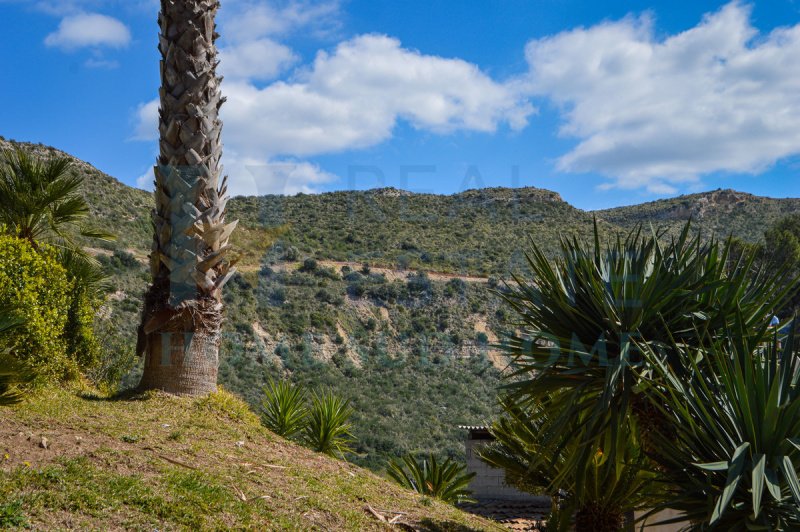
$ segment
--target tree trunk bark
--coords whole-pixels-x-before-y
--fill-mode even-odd
[[[228,240],[237,222],[225,223],[227,188],[220,161],[222,154],[220,108],[224,101],[220,88],[221,78],[216,75],[217,60],[215,18],[219,0],[161,0],[159,49],[162,55],[159,123],[160,153],[155,170],[155,208],[153,212],[154,237],[150,259],[153,282],[147,293],[138,333],[137,352],[146,357],[140,389],[157,389],[184,395],[201,395],[214,391],[216,387],[222,317],[222,288],[235,271],[226,258],[230,248]]]

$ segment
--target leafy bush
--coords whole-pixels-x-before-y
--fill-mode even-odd
[[[306,406],[306,397],[303,389],[288,382],[270,380],[264,390],[264,397],[262,401],[262,420],[265,426],[273,432],[283,437],[289,438],[300,432],[307,425],[308,410]]]
[[[312,450],[333,456],[341,456],[352,451],[350,445],[353,441],[350,421],[353,411],[348,401],[336,396],[331,391],[320,394],[315,393],[312,397],[312,403],[309,413],[307,426],[304,431],[303,440]]]
[[[11,341],[16,345],[15,356],[28,365],[41,377],[62,379],[75,376],[79,373],[77,360],[68,356],[65,334],[71,302],[70,294],[72,287],[65,270],[59,263],[52,251],[43,244],[37,252],[28,241],[9,236],[0,235],[0,305],[15,307],[23,323],[9,334]]]
[[[419,462],[410,454],[400,459],[394,459],[389,462],[387,469],[387,474],[400,485],[424,495],[435,497],[452,504],[474,502],[467,487],[476,473],[465,473],[465,466],[454,462],[448,457],[441,465],[433,454]]]

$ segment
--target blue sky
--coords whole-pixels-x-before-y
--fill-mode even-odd
[[[595,2],[572,0],[403,0],[222,0],[219,43],[228,104],[223,108],[225,161],[234,193],[289,193],[392,186],[423,192],[450,193],[480,186],[535,186],[555,190],[577,207],[595,209],[722,187],[777,197],[800,197],[797,175],[800,156],[800,4],[793,0],[775,0],[745,3],[663,1]],[[158,83],[156,0],[0,0],[0,43],[5,58],[0,68],[0,136],[52,145],[80,157],[129,184],[148,187],[157,148],[154,138]]]

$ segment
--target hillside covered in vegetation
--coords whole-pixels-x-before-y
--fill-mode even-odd
[[[689,217],[703,234],[732,234],[754,242],[775,219],[800,210],[800,200],[774,200],[724,190],[593,213],[574,208],[550,191],[529,188],[473,190],[450,196],[412,194],[394,189],[293,196],[238,197],[231,199],[229,219],[241,219],[232,239],[240,256],[239,272],[226,287],[226,316],[219,382],[258,409],[264,384],[277,376],[314,388],[325,387],[353,401],[356,454],[349,459],[381,472],[389,458],[409,453],[434,453],[461,459],[463,435],[456,425],[486,422],[497,412],[496,391],[507,360],[494,346],[515,325],[497,293],[510,272],[526,268],[521,252],[529,238],[547,253],[555,253],[560,232],[589,236],[594,215],[605,232],[644,223],[676,229]],[[76,168],[86,176],[84,191],[98,224],[120,236],[116,242],[93,243],[92,251],[111,276],[108,300],[97,319],[98,338],[120,359],[108,362],[121,368],[134,367],[125,377],[124,385],[136,384],[141,370],[132,353],[143,293],[150,276],[145,262],[152,237],[149,218],[152,195],[126,186],[79,160]],[[61,155],[57,149],[25,143],[23,148],[43,156]]]

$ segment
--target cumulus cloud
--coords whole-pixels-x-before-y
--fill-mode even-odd
[[[150,141],[158,139],[159,102],[157,99],[138,105],[135,115],[136,122],[132,140]]]
[[[792,67],[800,56],[800,25],[776,29],[763,36],[750,24],[750,8],[736,1],[711,14],[690,30],[660,39],[656,37],[650,16],[640,16],[569,31],[528,43],[526,53],[531,71],[530,92],[549,98],[560,107],[564,121],[561,134],[579,139],[577,146],[558,160],[558,169],[571,172],[596,172],[612,178],[606,187],[633,188],[645,187],[655,193],[673,193],[677,185],[695,182],[703,175],[715,172],[760,173],[781,159],[800,153],[800,70]]]
[[[222,111],[226,148],[236,155],[236,164],[226,155],[233,189],[251,187],[248,180],[254,180],[260,193],[310,191],[320,184],[332,180],[333,176],[308,163],[292,162],[292,171],[287,173],[283,166],[264,168],[282,157],[305,157],[371,146],[389,139],[397,122],[404,119],[418,129],[444,134],[459,130],[494,132],[503,124],[513,129],[523,129],[534,109],[527,100],[518,81],[500,82],[493,80],[474,65],[461,60],[427,55],[403,48],[398,40],[380,35],[365,35],[340,43],[332,53],[320,52],[310,66],[296,70],[293,81],[277,81],[263,88],[254,85],[254,76],[226,80],[222,88],[228,100]],[[135,136],[142,140],[156,136],[157,100],[140,106]],[[280,184],[283,178],[291,179],[291,187]]]
[[[263,81],[273,79],[280,73],[297,61],[297,56],[290,48],[267,38],[263,38],[238,44],[221,49],[219,53],[220,63],[220,70],[227,80],[242,79],[257,81]]]
[[[136,180],[136,186],[141,189],[145,190],[150,191],[154,190],[154,180],[155,182],[154,168],[150,167],[145,173],[139,176]]]
[[[336,175],[325,171],[315,164],[303,161],[283,160],[277,160],[267,161],[249,157],[240,159],[235,153],[226,155],[226,172],[229,176],[229,190],[232,195],[248,195],[281,194],[292,195],[300,192],[307,193],[317,192],[320,185],[332,182],[338,179]]]
[[[130,30],[120,21],[112,17],[95,13],[83,13],[64,17],[61,21],[57,30],[46,37],[44,43],[50,47],[57,47],[68,51],[86,47],[96,48],[103,47],[121,48],[127,46],[131,40]]]
[[[498,83],[480,71],[476,66],[461,60],[437,57],[402,48],[398,40],[380,35],[365,35],[342,43],[331,53],[320,52],[309,69],[298,73],[295,82],[279,81],[261,89],[249,82],[232,82],[223,86],[229,101],[224,111],[227,127],[226,138],[242,151],[274,155],[308,156],[370,146],[388,139],[398,120],[405,119],[417,128],[443,133],[461,130],[493,132],[504,122],[514,129],[524,128],[533,109],[513,83]]]

